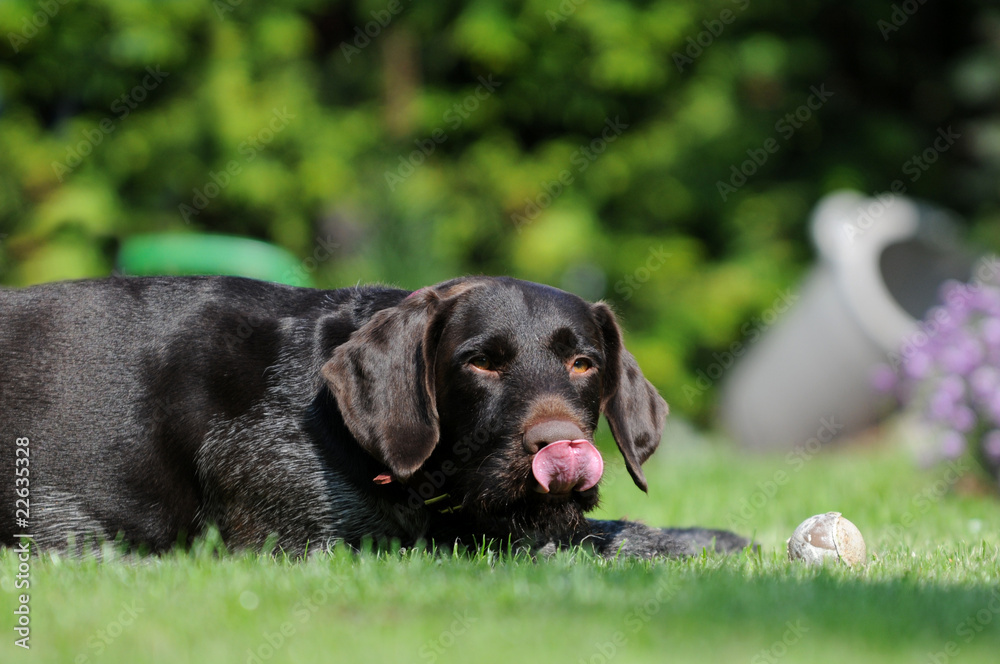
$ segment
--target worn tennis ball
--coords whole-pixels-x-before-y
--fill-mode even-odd
[[[828,560],[839,560],[850,566],[866,563],[867,558],[866,545],[858,528],[838,512],[830,512],[823,514],[815,515],[802,522],[796,529],[787,543],[789,560],[800,560],[813,565],[823,564]]]

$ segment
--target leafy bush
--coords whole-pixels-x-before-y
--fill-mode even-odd
[[[14,0],[0,6],[0,254],[0,280],[12,284],[105,274],[112,269],[117,238],[153,231],[238,233],[272,241],[311,261],[316,284],[330,287],[380,279],[412,288],[467,272],[508,273],[612,301],[631,332],[629,340],[647,373],[679,410],[706,418],[712,399],[682,396],[714,353],[741,339],[741,328],[796,280],[812,254],[803,228],[809,209],[823,193],[848,185],[872,193],[905,176],[909,193],[931,198],[977,219],[977,237],[994,244],[997,200],[995,118],[988,113],[1000,87],[995,61],[996,12],[973,0],[919,5],[913,16],[874,3],[660,0],[472,0],[461,2],[253,0]],[[925,170],[904,171],[909,160],[932,144],[938,129],[954,124],[964,139]]]

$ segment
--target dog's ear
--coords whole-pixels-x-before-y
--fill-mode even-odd
[[[621,331],[610,308],[601,302],[593,305],[592,310],[603,337],[606,365],[603,375],[601,409],[609,423],[612,433],[625,460],[626,466],[636,485],[647,492],[647,482],[640,467],[659,446],[668,410],[666,402],[643,375],[634,357],[624,348]]]
[[[323,366],[321,373],[336,399],[347,427],[365,450],[388,468],[394,478],[406,480],[430,457],[439,439],[439,423],[436,405],[434,368],[437,346],[450,306],[431,289],[423,289],[406,298],[398,305],[378,312],[345,342],[336,348],[331,359]]]

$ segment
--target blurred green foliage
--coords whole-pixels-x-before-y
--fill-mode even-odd
[[[7,0],[0,10],[0,282],[16,284],[107,274],[113,267],[118,240],[140,233],[205,231],[248,235],[282,245],[302,257],[314,281],[325,288],[379,280],[413,288],[464,273],[507,273],[610,301],[620,313],[644,371],[678,410],[703,418],[712,402],[684,399],[682,389],[718,350],[741,338],[740,328],[798,278],[812,256],[805,229],[809,210],[820,196],[841,186],[880,192],[902,174],[903,163],[932,144],[938,128],[954,125],[964,138],[907,188],[965,214],[979,243],[997,247],[1000,172],[1000,15],[985,1],[879,3],[746,0],[482,0],[322,2],[318,0]],[[778,145],[735,192],[720,196],[719,186],[765,145]],[[806,105],[815,85],[833,94],[805,119],[779,125]]]

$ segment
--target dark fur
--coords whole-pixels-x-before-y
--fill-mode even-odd
[[[445,544],[491,540],[529,542],[536,546],[589,542],[603,555],[690,554],[715,540],[720,551],[743,547],[744,539],[720,531],[655,529],[633,523],[588,521],[583,515],[598,503],[598,487],[561,496],[537,493],[523,434],[532,424],[557,419],[592,436],[603,411],[636,485],[646,490],[641,465],[659,444],[667,408],[624,347],[611,309],[545,286],[506,278],[462,278],[413,293],[381,286],[323,291],[224,277],[189,278],[124,278],[52,284],[0,292],[0,543],[14,543],[14,479],[15,439],[30,439],[30,531],[42,547],[65,548],[68,538],[115,537],[159,551],[187,541],[213,524],[230,547],[258,547],[273,533],[281,547],[294,552],[340,540],[357,546],[364,538]],[[582,376],[567,370],[574,357],[589,357],[597,367]],[[499,372],[472,370],[469,360],[484,354]]]

